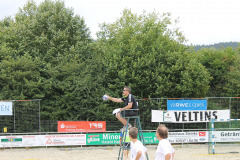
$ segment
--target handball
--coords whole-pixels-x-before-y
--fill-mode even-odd
[[[102,97],[104,101],[108,100],[108,96],[106,95],[105,95]]]

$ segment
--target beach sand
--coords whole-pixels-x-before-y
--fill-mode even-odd
[[[0,149],[0,160],[118,160],[119,146],[93,147],[84,147],[66,148],[32,148],[28,149],[24,148],[18,149],[20,148],[16,148]],[[208,145],[189,145],[185,146],[179,145],[174,146],[175,152],[175,156],[174,160],[240,160],[240,153],[230,153],[222,154],[208,155]],[[156,149],[157,146],[147,146],[148,150],[148,154],[149,160],[153,160],[155,155]]]

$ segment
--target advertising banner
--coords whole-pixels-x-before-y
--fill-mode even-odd
[[[208,142],[208,132],[204,131],[200,132],[169,132],[168,135],[168,139],[170,142],[171,143],[201,143]],[[159,141],[156,137],[155,132],[150,132],[152,133],[143,133],[143,134],[146,144],[158,144],[159,142]]]
[[[86,139],[86,145],[119,145],[120,143],[120,133],[104,133],[102,134],[87,134]],[[156,139],[155,132],[151,132],[147,133],[143,133],[144,139],[146,144],[157,144],[159,141]]]
[[[14,115],[12,113],[13,107],[12,106],[12,102],[0,102],[0,115]]]
[[[167,100],[167,110],[207,110],[207,100]]]
[[[86,145],[107,145],[120,144],[120,133],[101,133],[99,134],[87,134],[86,137]]]
[[[44,139],[43,143],[46,145],[44,146],[58,146],[79,145],[86,145],[86,134],[68,134],[66,135],[46,135],[45,134]]]
[[[0,148],[7,147],[32,147],[55,146],[69,146],[92,145],[119,145],[120,141],[120,133],[97,133],[95,134],[69,134],[47,135],[34,135],[12,136],[0,136]],[[209,142],[209,131],[198,131],[196,132],[169,132],[168,136],[168,140],[173,144],[180,143],[205,143]],[[214,131],[213,133],[215,138],[214,139],[215,142],[240,142],[240,131]],[[143,134],[146,144],[158,144],[159,142],[156,137],[155,132],[145,132]]]
[[[58,132],[106,132],[106,121],[58,121]]]
[[[159,142],[158,138],[157,140],[155,133],[156,135],[156,132],[150,132],[148,133],[143,133],[144,139],[146,144],[158,144]]]
[[[63,134],[59,135],[33,135],[15,136],[0,136],[1,140],[0,148],[1,147],[32,147],[51,146],[65,146],[82,145],[86,145],[86,134],[67,134],[61,135]]]
[[[203,111],[203,110],[185,111],[166,111],[156,110],[152,110],[152,122],[160,122],[179,123],[187,123],[192,122],[190,123],[199,122],[208,122],[213,118],[218,120],[219,119],[230,119],[230,110],[209,110]]]
[[[240,142],[240,131],[215,131],[213,132],[214,136],[214,142]]]
[[[204,131],[202,132],[169,132],[168,140],[172,143],[199,143],[208,142],[208,132]],[[109,133],[107,134],[87,134],[86,137],[86,145],[119,145],[120,141],[120,133]],[[159,142],[159,141],[156,137],[155,132],[150,132],[148,133],[143,133],[144,139],[146,144],[158,144]]]
[[[1,142],[0,147],[20,147],[22,144],[22,136],[1,136]]]
[[[169,132],[169,134],[168,139],[170,143],[203,143],[208,142],[208,132],[204,131],[200,132]]]

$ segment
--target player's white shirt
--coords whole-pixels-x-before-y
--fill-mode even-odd
[[[142,151],[142,154],[139,160],[145,160],[145,153],[147,150],[147,149],[139,140],[134,143],[131,141],[131,151],[130,149],[131,155],[131,160],[135,160],[136,156],[137,156],[137,152],[140,151]]]
[[[156,153],[155,158],[154,160],[165,160],[165,155],[168,155],[166,154],[171,153],[171,160],[172,160],[173,156],[174,150],[170,143],[167,139],[164,139],[160,140],[160,141],[158,145]]]

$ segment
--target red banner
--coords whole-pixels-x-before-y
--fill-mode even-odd
[[[106,121],[58,121],[58,132],[106,132]]]

